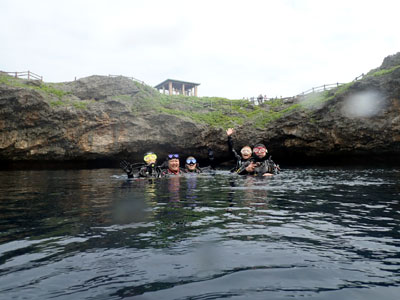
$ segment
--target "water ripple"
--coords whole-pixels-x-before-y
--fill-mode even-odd
[[[119,170],[37,171],[9,171],[0,173],[0,193],[4,196],[0,204],[0,294],[8,299],[29,297],[33,299],[217,299],[284,299],[290,298],[345,299],[397,299],[400,285],[400,171],[395,169],[316,169],[289,169],[271,178],[245,178],[224,171],[198,176],[187,176],[149,180],[126,180]]]

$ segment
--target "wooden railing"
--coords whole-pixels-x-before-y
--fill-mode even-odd
[[[143,85],[145,85],[145,82],[132,77],[129,77],[121,75],[107,75],[110,77],[124,77],[140,83]]]
[[[277,99],[288,100],[289,100],[304,96],[308,94],[320,92],[329,90],[335,88],[336,88],[346,83],[334,83],[332,84],[326,84],[316,87],[310,88],[310,89],[303,92],[294,96],[288,97],[278,97],[266,98],[264,96],[261,102],[262,103],[266,101]],[[260,103],[260,100],[257,99],[260,97],[252,97],[247,99],[254,103],[256,102]],[[365,75],[364,73],[359,76],[356,77],[352,82],[357,81],[364,77]]]
[[[344,83],[335,83],[333,84],[326,84],[318,87],[314,87],[302,93],[297,95],[296,97],[299,96],[303,96],[307,94],[329,90],[340,86],[341,85],[346,84]],[[352,82],[357,81],[364,77],[365,75],[364,73],[359,76],[356,77]],[[290,96],[289,98],[291,98]]]
[[[325,84],[321,86],[317,87],[314,87],[306,91],[305,91],[298,95],[296,96],[301,96],[312,93],[317,92],[319,92],[329,90],[338,87],[345,83],[336,83],[332,84]]]
[[[26,78],[29,80],[38,80],[43,81],[43,77],[30,71],[25,71],[21,72],[2,72],[5,73],[16,78]]]

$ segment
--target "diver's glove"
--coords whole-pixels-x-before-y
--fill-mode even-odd
[[[120,167],[129,175],[127,176],[132,175],[133,169],[132,170],[132,165],[128,162],[124,160],[120,162]]]

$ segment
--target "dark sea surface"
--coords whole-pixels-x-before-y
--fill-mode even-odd
[[[117,169],[30,171],[0,171],[0,299],[223,299],[400,299],[400,169],[390,168],[363,169],[359,168],[292,168],[270,178],[239,177],[226,171],[200,175],[130,181]]]

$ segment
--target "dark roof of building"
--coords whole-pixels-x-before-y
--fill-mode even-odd
[[[155,86],[156,89],[160,89],[161,88],[166,84],[170,82],[172,82],[173,85],[179,85],[183,84],[188,88],[200,85],[200,83],[196,83],[184,81],[176,80],[172,79],[168,79]]]

